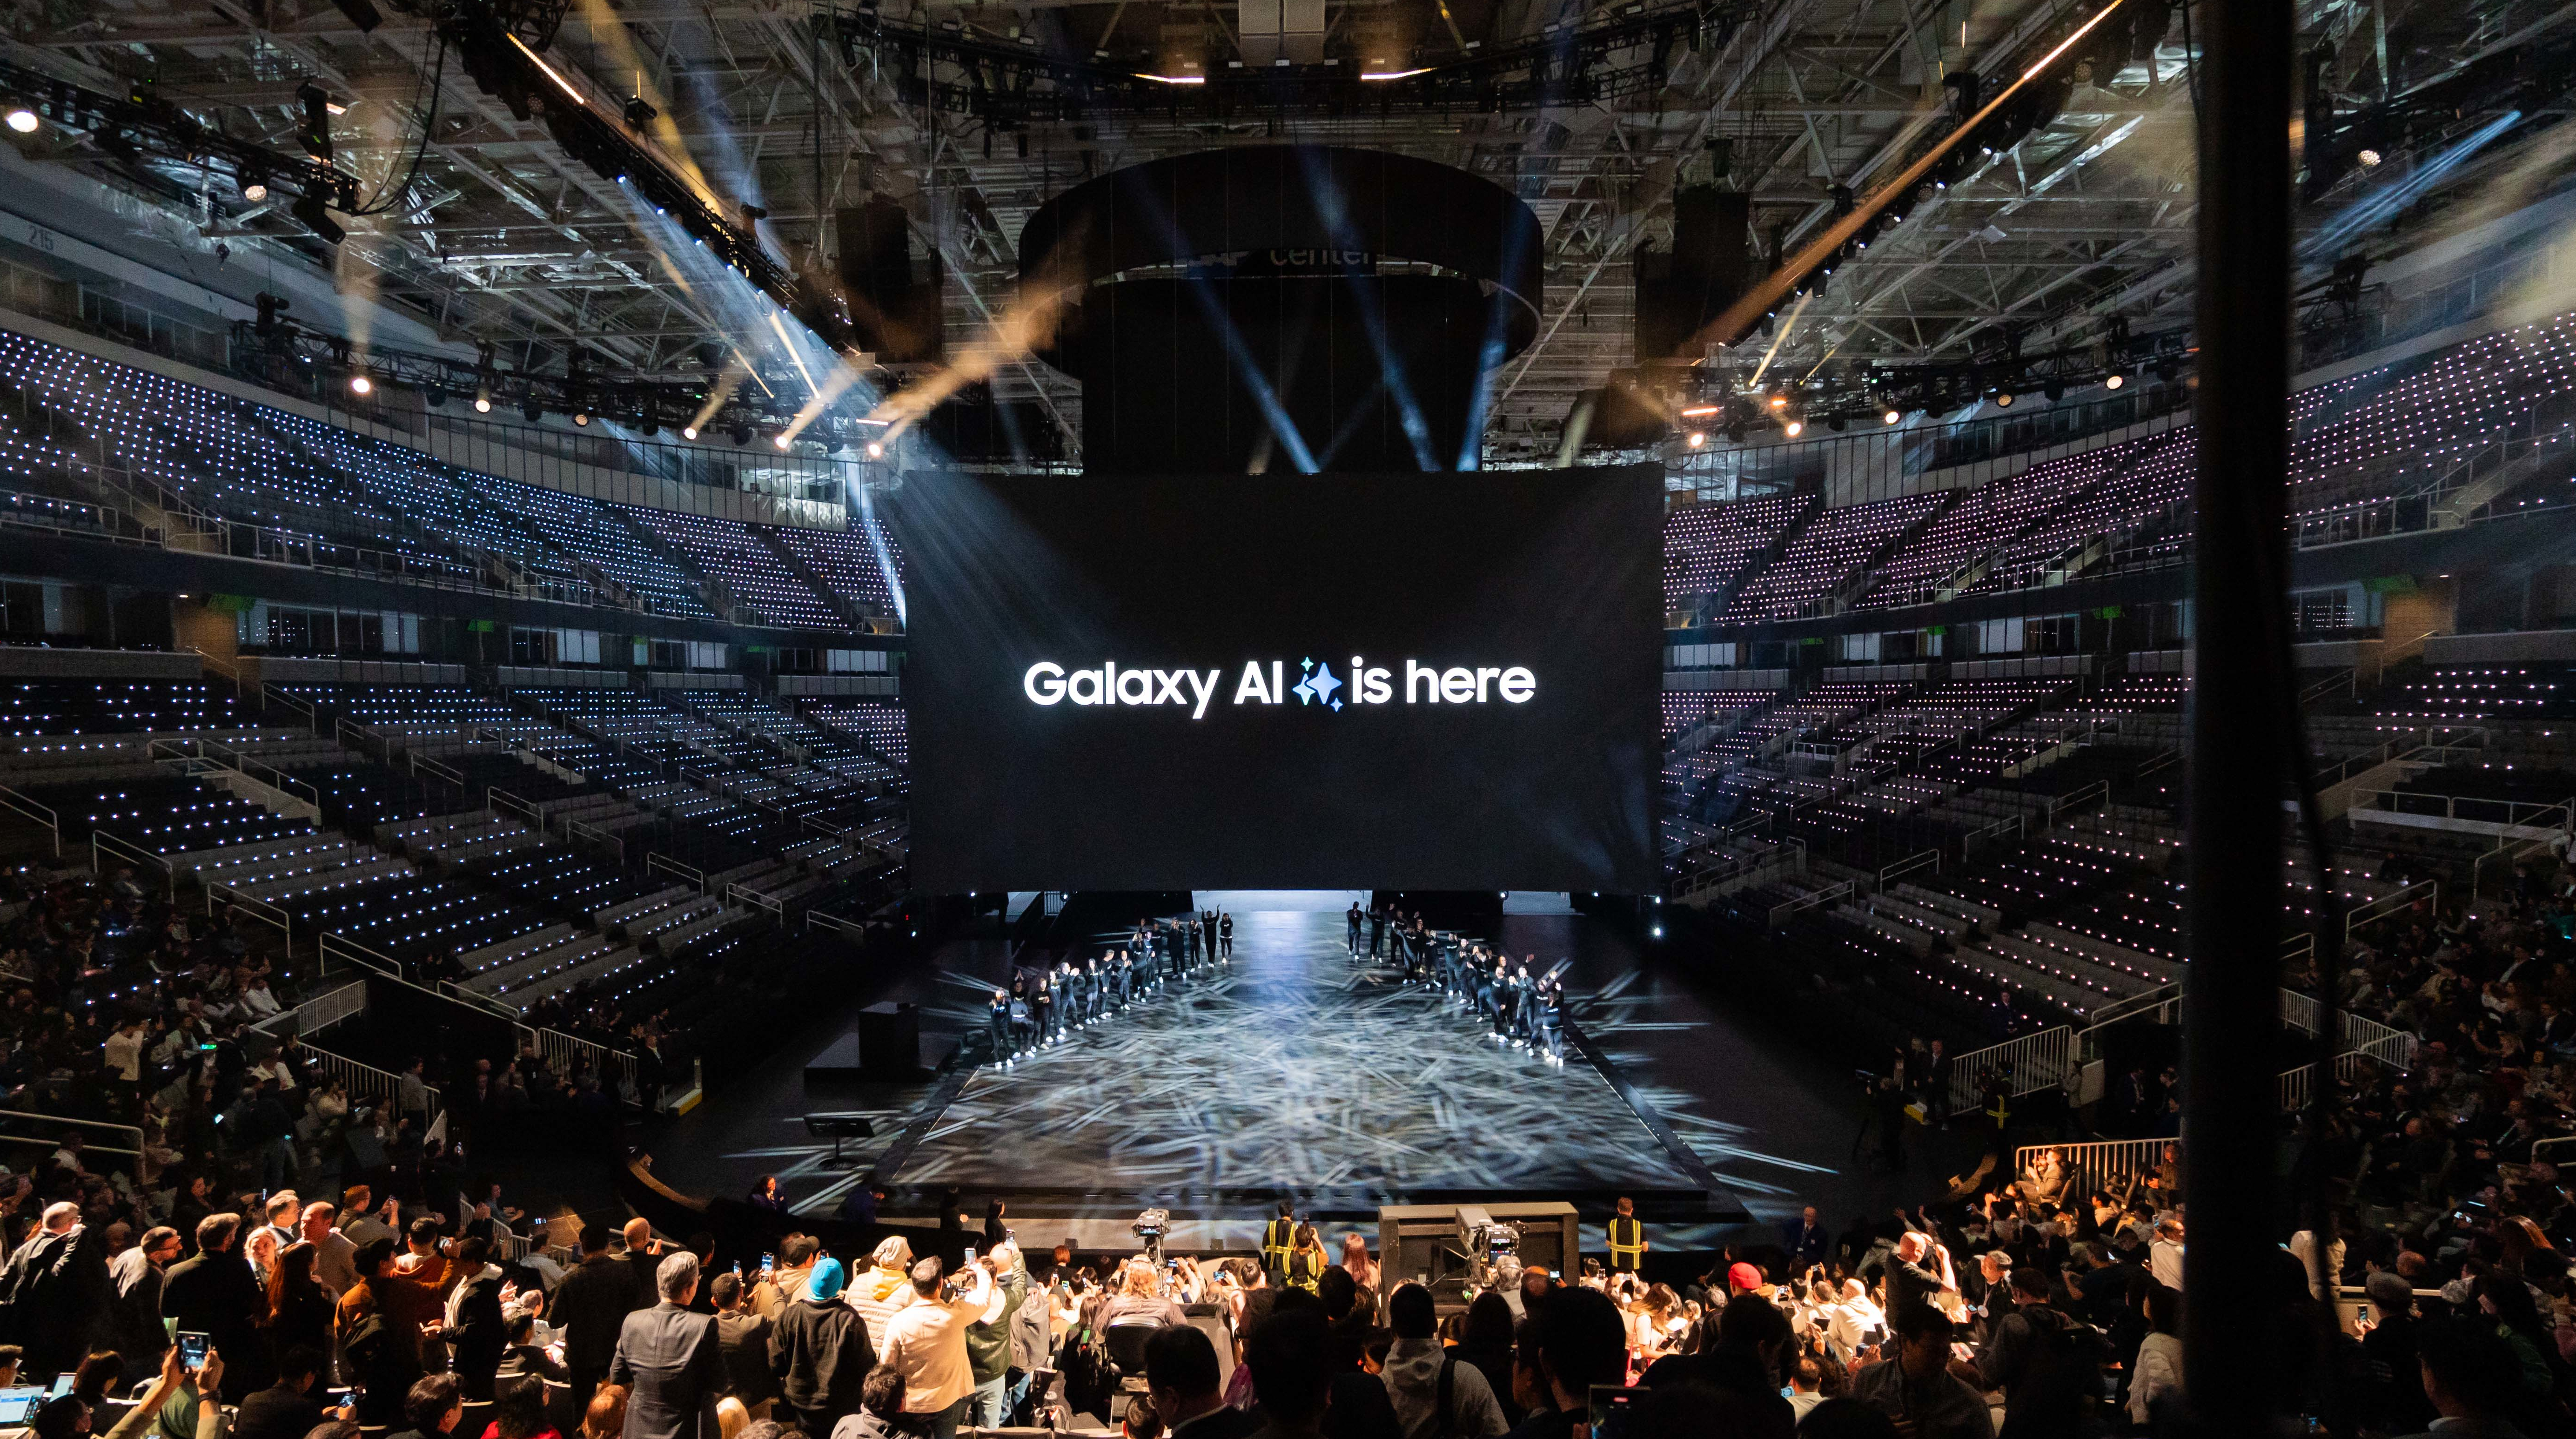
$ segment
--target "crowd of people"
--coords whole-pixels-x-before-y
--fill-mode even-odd
[[[1407,914],[1382,900],[1366,911],[1355,901],[1345,913],[1347,949],[1353,963],[1391,958],[1406,984],[1435,985],[1446,1001],[1466,1009],[1487,1025],[1494,1039],[1559,1065],[1563,1062],[1566,996],[1561,966],[1533,972],[1538,956],[1527,954],[1517,963],[1489,943],[1430,928],[1420,910]]]
[[[1008,1065],[1035,1051],[1062,1042],[1070,1032],[1096,1024],[1169,985],[1232,962],[1234,917],[1217,909],[1177,918],[1142,918],[1120,944],[1080,961],[1067,957],[1048,967],[1015,967],[1008,988],[991,991],[986,1044],[991,1060]]]

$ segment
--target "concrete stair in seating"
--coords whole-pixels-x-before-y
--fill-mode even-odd
[[[698,894],[693,888],[683,885],[670,885],[647,895],[602,908],[590,916],[591,922],[603,930],[614,933],[633,919],[664,909]]]
[[[589,972],[621,949],[613,940],[590,931],[575,931],[542,949],[520,956],[509,964],[468,982],[470,988],[521,1004],[534,1003],[528,992],[537,983],[578,971]]]
[[[1973,924],[1991,928],[2003,919],[2003,910],[1908,882],[1898,882],[1889,892],[1912,903],[1936,912],[1961,918]]]
[[[1990,936],[1982,947],[2034,970],[2058,976],[2088,992],[2097,992],[2114,999],[2153,989],[2156,985],[2112,966],[2100,962],[2083,953],[2053,947],[2015,932]]]
[[[372,850],[365,850],[368,858],[355,860],[343,866],[261,883],[242,884],[234,886],[249,897],[272,903],[361,886],[413,874],[414,866],[405,860],[383,856]]]
[[[632,944],[596,950],[577,962],[522,981],[500,997],[505,1001],[524,1009],[575,986],[626,971],[657,957]]]
[[[318,831],[303,835],[174,856],[174,873],[195,876],[201,885],[221,884],[346,864],[348,856],[359,848],[353,841]]]
[[[389,848],[399,848],[417,860],[434,860],[452,867],[478,857],[538,845],[542,839],[522,824],[480,810],[378,826],[378,842]]]
[[[2054,948],[2074,952],[2115,971],[2131,975],[2141,988],[2152,988],[2162,984],[2180,982],[2184,975],[2182,963],[2050,923],[2033,921],[2022,928],[2023,936]]]
[[[695,941],[750,919],[754,912],[740,907],[722,906],[709,913],[690,919],[683,923],[646,934],[641,941],[644,946],[664,955],[676,954]]]
[[[1930,954],[1934,937],[1931,933],[1894,917],[1874,913],[1858,904],[1843,901],[1834,905],[1831,911],[1833,917],[1845,923],[1876,934],[1898,944],[1919,957]]]
[[[480,990],[483,986],[477,982],[489,974],[583,933],[570,923],[556,923],[542,929],[457,955],[458,963],[466,973],[465,987]]]
[[[2013,947],[1990,940],[1985,943],[1959,946],[1952,956],[1959,962],[2014,987],[2036,993],[2077,1014],[2085,1014],[2121,996],[2088,986],[2060,971],[2042,967],[2042,960],[2016,953]]]

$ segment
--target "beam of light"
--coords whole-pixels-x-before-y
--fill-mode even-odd
[[[1685,351],[1697,351],[1708,341],[1729,342],[1748,331],[1760,316],[1775,309],[1796,279],[1817,268],[1894,200],[1925,179],[1992,116],[2015,99],[2053,63],[2121,7],[2127,0],[2109,0],[2039,61],[1992,98],[1971,117],[1811,240],[1780,268],[1749,289],[1714,320],[1686,341]]]
[[[505,32],[505,38],[533,65],[578,106],[587,108],[587,101],[582,92],[515,35]]]
[[[1320,468],[1301,433],[1225,310],[1224,300],[1216,294],[1213,281],[1194,271],[1184,285],[1196,298],[1212,330],[1220,334],[1247,390],[1261,409],[1271,430],[1301,473],[1315,474]]]
[[[1468,413],[1454,470],[1471,471],[1481,468],[1482,432],[1493,397],[1492,378],[1506,360],[1509,335],[1509,306],[1521,300],[1497,283],[1490,294],[1486,330],[1476,361],[1476,370],[1470,389]],[[1508,276],[1515,271],[1527,242],[1526,232],[1514,226],[1497,272]],[[1572,462],[1560,451],[1560,468]]]
[[[1166,75],[1138,72],[1135,78],[1168,85],[1201,85],[1206,83],[1206,76]]]
[[[1813,297],[1813,291],[1800,296],[1787,315],[1775,325],[1772,340],[1748,383],[1758,387],[1804,309]]]
[[[864,532],[894,606],[898,623],[908,631],[908,598],[887,545],[882,525],[876,513],[874,486],[861,485],[856,487],[857,506]]]
[[[739,388],[744,371],[736,366],[727,366],[722,372],[694,417],[685,428],[691,430],[702,431]]]
[[[808,368],[796,342],[789,336],[778,311],[772,310],[767,317],[771,328],[777,335],[799,372],[804,377],[809,393],[819,395],[822,388],[815,380],[812,371]]]
[[[595,40],[606,48],[611,65],[635,77],[636,93],[654,107],[657,116],[647,126],[663,155],[703,202],[720,213],[731,213],[706,177],[677,126],[670,101],[651,81],[651,70],[622,18],[603,0],[580,0],[580,14]],[[743,168],[738,164],[729,168],[726,178],[741,198],[757,205],[760,201],[756,180],[746,189]],[[727,125],[715,124],[706,129],[712,143],[729,149],[732,133]]]
[[[2409,174],[2353,204],[2310,236],[2298,250],[2301,260],[2314,260],[2333,256],[2364,233],[2390,219],[2522,119],[2521,110],[2511,110],[2457,140]]]
[[[1418,67],[1399,71],[1371,72],[1363,72],[1357,77],[1363,81],[1374,82],[1398,80],[1426,73],[1433,67]]]
[[[1413,451],[1419,470],[1438,471],[1427,421],[1409,385],[1402,362],[1390,342],[1379,288],[1371,284],[1376,276],[1345,275],[1369,339],[1377,355],[1385,387],[1397,409],[1398,420]],[[1319,153],[1310,147],[1298,147],[1304,178],[1335,249],[1356,250],[1362,247],[1348,241],[1350,229],[1343,195],[1324,166]],[[1326,453],[1338,448],[1338,440]]]

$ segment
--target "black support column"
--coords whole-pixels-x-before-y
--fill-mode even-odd
[[[2286,619],[2284,518],[2289,384],[2292,8],[2275,0],[2205,0],[2195,17],[2200,38],[2198,473],[2193,592],[2195,673],[2188,736],[2188,973],[2183,1010],[2187,1219],[2184,1344],[2191,1405],[2210,1433],[2257,1433],[2284,1396],[2265,1300],[2286,1208],[2278,1177],[2275,1084],[2283,876],[2281,848],[2289,757],[2279,741],[2292,678],[2282,670]]]

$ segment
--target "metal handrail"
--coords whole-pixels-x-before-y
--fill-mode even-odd
[[[61,837],[60,818],[58,812],[6,785],[0,785],[0,806],[29,819],[41,822],[53,838],[53,852],[56,859],[61,858]]]
[[[231,883],[219,881],[205,885],[206,913],[210,916],[215,913],[218,891],[227,896],[226,903],[237,910],[280,929],[286,953],[292,955],[294,951],[294,934],[291,914],[276,904],[248,895]]]
[[[364,981],[354,981],[336,987],[250,1027],[270,1034],[292,1022],[298,1035],[308,1035],[364,1012],[366,1008],[366,987]]]
[[[1885,885],[1897,876],[1911,873],[1928,866],[1937,874],[1941,871],[1943,853],[1938,847],[1922,851],[1882,868],[1878,876],[1879,884]]]
[[[648,873],[658,871],[668,873],[683,880],[703,892],[706,886],[704,871],[673,859],[664,853],[656,852],[648,855],[647,866]]]
[[[1774,906],[1769,913],[1768,924],[1775,928],[1784,923],[1787,918],[1808,909],[1820,907],[1850,895],[1855,891],[1851,881],[1843,881],[1825,889]]]
[[[84,1141],[84,1150],[133,1156],[139,1160],[143,1157],[144,1133],[138,1126],[29,1111],[0,1109],[0,1120],[21,1119],[38,1121],[50,1126],[102,1131],[119,1136],[132,1136],[133,1147],[90,1146]],[[58,1133],[55,1139],[39,1139],[26,1136],[0,1135],[0,1142],[54,1144],[60,1142]]]
[[[105,867],[99,858],[102,850],[123,859],[151,866],[162,873],[166,887],[174,894],[176,890],[175,868],[167,857],[145,851],[138,846],[94,828],[89,839],[93,854],[93,871],[103,874]]]
[[[322,973],[330,973],[330,962],[335,956],[363,970],[396,980],[402,979],[402,965],[391,957],[333,931],[326,931],[320,937],[317,947],[317,956]]]
[[[496,811],[506,810],[531,822],[542,832],[547,827],[545,814],[536,803],[512,792],[496,787],[486,787],[487,808]]]
[[[237,771],[252,779],[291,795],[301,790],[300,798],[313,805],[318,815],[321,807],[321,797],[317,787],[264,762],[251,758],[236,747],[202,735],[193,740],[200,758]]]
[[[819,927],[847,934],[856,942],[864,942],[865,934],[864,925],[839,916],[828,914],[819,909],[809,909],[804,916],[804,923],[807,928]]]

